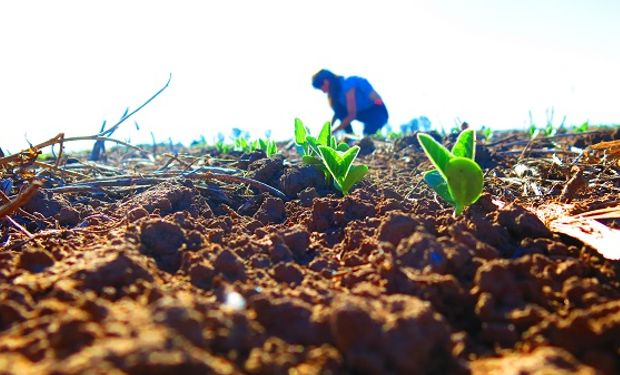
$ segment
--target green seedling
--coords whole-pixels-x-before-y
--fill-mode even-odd
[[[294,134],[295,136],[295,142],[298,147],[300,147],[304,155],[308,153],[308,148],[309,146],[307,141],[308,129],[304,126],[302,121],[296,117],[295,122]]]
[[[331,124],[329,121],[324,124],[317,138],[310,135],[308,129],[305,127],[300,119],[296,118],[295,121],[295,142],[297,146],[299,146],[302,151],[302,156],[307,155],[320,159],[320,154],[318,148],[321,145],[331,147],[340,151],[346,151],[349,147],[348,143],[342,142],[338,143],[335,137],[331,133]]]
[[[343,152],[338,151],[328,146],[319,145],[318,148],[325,166],[329,172],[333,179],[336,187],[343,195],[347,195],[353,185],[362,180],[368,170],[367,165],[352,165],[360,150],[359,146],[354,146]]]
[[[538,135],[539,131],[539,130],[536,125],[532,123],[530,126],[529,126],[527,131],[530,138],[531,139],[535,138]]]
[[[274,155],[278,152],[276,142],[272,140],[257,139],[253,142],[252,146],[254,150],[260,150],[264,151],[267,157],[270,157]]]
[[[245,152],[249,152],[253,150],[252,145],[248,140],[247,138],[243,137],[237,137],[235,140],[235,145],[234,149],[237,151]]]
[[[493,132],[491,128],[486,126],[482,126],[480,130],[480,132],[484,138],[485,141],[490,141],[493,136]]]
[[[403,133],[399,132],[391,131],[387,133],[386,138],[387,139],[390,141],[395,141],[403,137]]]
[[[417,135],[418,141],[429,159],[436,169],[424,173],[424,180],[442,198],[455,207],[454,216],[461,214],[466,206],[470,205],[477,201],[483,191],[483,174],[481,168],[475,161],[475,130],[467,129],[460,133],[453,148],[449,150],[433,139],[430,135],[421,133]]]
[[[226,154],[230,153],[233,149],[233,146],[229,144],[227,144],[223,141],[221,140],[216,142],[215,147],[219,154]]]
[[[333,179],[335,187],[345,195],[349,193],[351,187],[361,180],[368,171],[367,165],[351,165],[359,152],[359,146],[350,147],[346,142],[338,142],[331,132],[331,124],[329,121],[324,124],[317,137],[309,136],[309,132],[300,119],[295,119],[295,142],[302,154],[302,161],[306,164],[314,166],[323,172],[327,183],[331,183],[332,178]]]
[[[322,171],[328,184],[329,184],[331,176],[322,158],[319,150],[319,146],[324,146],[334,148],[339,151],[345,151],[350,147],[345,142],[337,143],[336,138],[331,135],[331,124],[329,121],[324,124],[317,138],[310,135],[308,129],[305,127],[300,119],[295,119],[295,142],[302,154],[302,162],[306,164],[314,166]]]
[[[557,129],[554,127],[552,123],[547,123],[547,125],[543,128],[541,129],[543,133],[544,136],[547,137],[555,135],[557,133]]]
[[[587,121],[583,123],[575,128],[575,132],[578,133],[582,133],[588,131],[589,127],[589,122]]]

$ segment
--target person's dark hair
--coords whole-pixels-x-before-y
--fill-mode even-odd
[[[326,69],[322,69],[313,75],[312,80],[312,84],[314,88],[319,89],[321,88],[324,80],[326,79],[330,82],[330,86],[333,82],[337,81],[338,76]]]
[[[341,86],[340,79],[341,77],[326,69],[322,69],[314,74],[312,78],[312,84],[314,88],[319,89],[321,88],[325,79],[326,79],[330,82],[328,95],[330,104],[335,113],[337,118],[341,120],[347,115],[346,107],[337,101],[338,96],[341,90]]]

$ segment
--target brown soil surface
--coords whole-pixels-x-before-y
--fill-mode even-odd
[[[618,163],[591,152],[579,158],[565,150],[620,138],[616,130],[528,143],[520,133],[490,145],[478,144],[477,159],[485,173],[485,194],[459,218],[421,181],[421,173],[431,167],[412,136],[393,143],[364,139],[364,155],[357,160],[370,166],[368,177],[345,198],[334,192],[313,167],[300,165],[294,149],[267,159],[262,154],[196,155],[167,164],[165,155],[152,160],[113,153],[107,156],[109,168],[76,169],[83,177],[52,170],[38,173],[44,184],[19,210],[2,219],[0,234],[0,373],[5,374],[556,374],[620,374],[620,266],[574,238],[551,231],[535,213],[536,208],[551,202],[572,202],[581,212],[615,203],[620,186]],[[11,200],[35,171],[14,163],[3,165],[2,180],[12,182]],[[285,197],[255,186],[209,177],[217,168],[238,169],[242,175],[282,191]],[[202,178],[180,173],[195,162],[207,172]],[[108,184],[80,185],[86,174]],[[121,183],[122,173],[134,176],[130,183]],[[609,219],[602,223],[617,229],[618,220]],[[151,172],[157,169],[166,172],[155,178]]]

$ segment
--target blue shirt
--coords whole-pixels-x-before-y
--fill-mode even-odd
[[[355,89],[355,99],[357,112],[360,112],[375,105],[374,100],[369,96],[374,90],[368,81],[364,78],[356,76],[350,76],[352,77],[340,78],[341,90],[338,96],[337,101],[346,108],[346,93],[353,88]]]

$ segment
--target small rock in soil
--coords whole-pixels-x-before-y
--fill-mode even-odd
[[[303,226],[299,225],[294,225],[286,230],[283,234],[283,239],[286,244],[295,256],[297,258],[303,258],[308,250],[310,243],[310,234]]]
[[[303,281],[304,275],[299,266],[294,263],[288,262],[290,263],[278,263],[274,268],[273,273],[274,277],[277,281],[282,282],[289,284],[298,285]]]
[[[168,255],[176,253],[184,242],[184,234],[181,228],[176,224],[170,223],[163,220],[153,220],[143,223],[141,226],[141,230],[140,239],[146,251],[155,256],[164,255]]]
[[[277,223],[283,222],[286,217],[285,204],[281,199],[273,197],[268,197],[262,204],[259,209],[254,216],[254,218],[264,224]]]
[[[312,206],[313,200],[319,196],[315,188],[313,187],[309,187],[302,190],[299,194],[299,196],[300,202],[303,206],[308,207]]]
[[[358,156],[363,156],[368,155],[374,152],[375,150],[375,146],[374,142],[371,137],[366,136],[356,143],[356,145],[360,147],[360,152],[359,150]]]
[[[27,248],[22,251],[19,257],[18,267],[24,269],[33,273],[41,272],[47,268],[53,265],[55,261],[51,253],[46,250],[42,248]]]
[[[280,155],[276,155],[270,158],[263,158],[253,162],[248,167],[248,171],[247,177],[251,178],[256,180],[273,186],[283,173],[284,166],[283,163],[283,157]]]
[[[518,204],[511,203],[499,211],[497,217],[500,224],[507,228],[510,233],[517,239],[522,239],[526,237],[543,237],[548,238],[552,237],[551,233],[535,214],[518,205]]]
[[[22,207],[26,212],[33,213],[37,212],[47,218],[57,214],[66,203],[59,199],[55,197],[53,193],[45,192],[38,190],[32,196]]]
[[[400,212],[392,212],[387,216],[378,229],[378,239],[381,241],[389,242],[396,246],[402,239],[411,235],[419,224],[420,223],[409,215]]]
[[[80,222],[80,213],[75,209],[71,207],[62,207],[57,215],[58,215],[58,220],[60,225],[63,226],[72,227],[76,225]]]
[[[213,265],[216,271],[221,273],[225,275],[229,280],[244,280],[246,276],[244,263],[242,259],[240,258],[229,249],[223,249],[216,257],[214,261]]]
[[[292,198],[295,198],[302,190],[310,188],[321,189],[326,188],[325,178],[322,172],[313,166],[304,166],[300,167],[289,167],[280,178],[280,184],[283,193]]]

